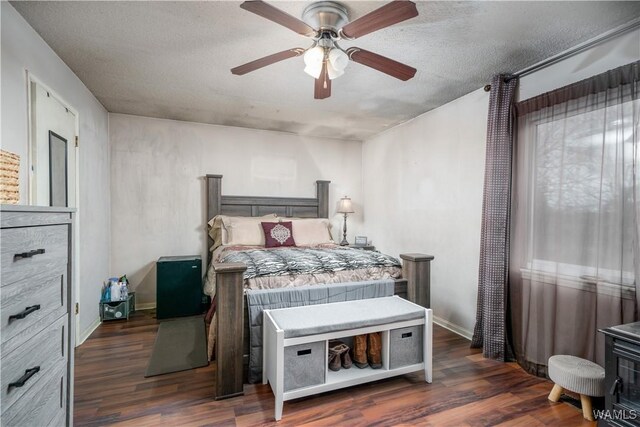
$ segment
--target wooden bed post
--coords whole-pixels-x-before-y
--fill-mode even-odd
[[[321,180],[316,181],[317,186],[316,191],[317,191],[318,213],[317,218],[329,218],[329,209],[328,205],[329,195],[329,185],[331,181]]]
[[[430,308],[430,264],[434,256],[418,253],[409,253],[407,254],[399,254],[403,261],[403,278],[407,280],[407,299],[426,308]]]
[[[218,400],[238,396],[243,394],[243,291],[243,274],[247,267],[242,263],[214,263],[214,268],[216,275],[216,288],[217,340],[215,344],[216,348],[216,380],[215,399]]]
[[[242,395],[244,374],[243,357],[244,312],[243,277],[246,266],[241,263],[214,263],[213,267],[216,275],[216,287],[215,308],[217,316],[216,349],[217,376],[215,394],[216,400]],[[222,175],[207,174],[205,178],[206,188],[206,223],[217,215],[250,216],[258,216],[268,213],[277,213],[284,216],[292,216],[329,218],[329,181],[317,180],[316,198],[244,196],[222,195]],[[206,226],[208,247],[214,244],[208,235],[208,230]],[[212,252],[208,251],[208,265],[211,261]]]
[[[207,211],[207,220],[205,224],[205,229],[207,233],[207,248],[211,248],[213,241],[209,235],[208,230],[208,222],[215,216],[220,214],[221,198],[221,189],[222,175],[207,174],[205,178],[206,184],[206,189],[207,203],[206,207]],[[211,251],[207,251],[208,253],[207,266],[211,260]]]

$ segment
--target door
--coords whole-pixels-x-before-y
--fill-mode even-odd
[[[30,81],[31,127],[30,186],[30,205],[53,206],[76,207],[76,117],[73,111],[37,82]]]
[[[73,248],[74,246],[73,286],[75,291],[74,302],[76,306],[75,319],[75,345],[79,345],[81,331],[79,327],[78,302],[80,298],[79,275],[81,262],[79,248],[80,224],[80,210],[78,204],[79,184],[77,180],[79,166],[77,162],[78,151],[77,140],[79,124],[77,111],[27,71],[29,110],[29,204],[40,206],[71,207],[76,209]]]

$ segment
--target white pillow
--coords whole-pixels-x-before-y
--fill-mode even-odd
[[[227,232],[225,228],[222,223],[222,215],[217,215],[208,222],[208,232],[210,237],[213,241],[213,244],[210,248],[211,252],[228,241]]]
[[[223,230],[226,230],[226,243],[223,238],[222,245],[228,245],[265,246],[264,232],[260,223],[266,220],[268,221],[278,217],[275,213],[259,217],[222,217]]]
[[[334,243],[330,232],[331,224],[329,220],[325,218],[310,218],[308,219],[296,219],[291,221],[292,225],[293,237],[297,246],[315,245],[320,244]]]

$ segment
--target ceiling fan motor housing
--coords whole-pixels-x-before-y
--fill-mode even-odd
[[[304,9],[302,16],[303,21],[312,27],[319,29],[321,33],[324,31],[330,31],[337,36],[338,30],[348,23],[348,12],[345,6],[339,3],[331,1],[319,1],[311,4]]]

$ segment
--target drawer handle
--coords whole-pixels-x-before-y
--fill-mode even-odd
[[[407,338],[412,337],[412,332],[406,332],[408,333],[403,333],[401,336],[401,338]]]
[[[39,304],[28,307],[26,307],[25,310],[17,314],[9,316],[9,321],[16,319],[23,319],[30,314],[40,309],[41,307]]]
[[[18,388],[24,386],[27,381],[34,375],[40,371],[40,366],[36,366],[36,367],[29,369],[26,370],[24,375],[15,382],[10,383],[8,386],[8,391],[9,391],[14,387]]]
[[[312,353],[312,350],[310,349],[303,349],[305,350],[301,350],[297,351],[297,355],[300,356],[307,355]]]
[[[14,255],[14,261],[26,258],[30,258],[34,256],[35,255],[43,254],[45,253],[45,249],[36,249],[27,252],[19,253]]]

